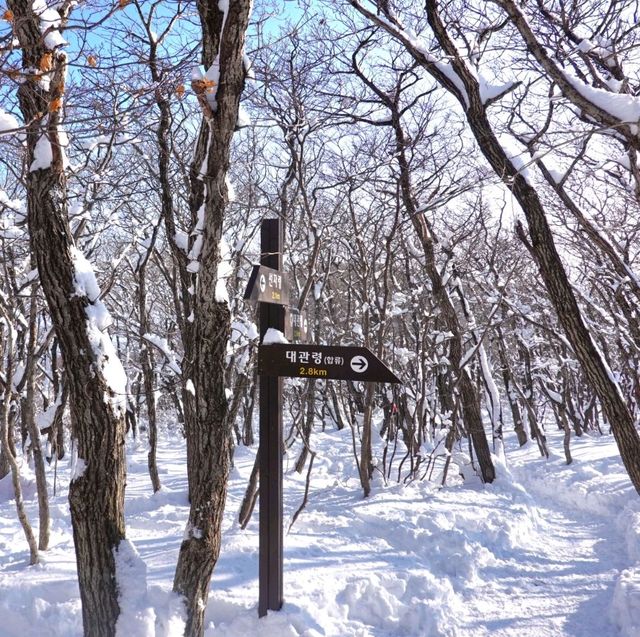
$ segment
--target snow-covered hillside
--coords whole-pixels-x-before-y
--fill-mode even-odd
[[[207,637],[319,637],[392,637],[399,636],[522,637],[637,637],[640,633],[640,501],[625,475],[611,436],[573,439],[574,465],[565,466],[560,440],[551,435],[551,448],[559,451],[548,460],[538,459],[535,445],[506,451],[506,465],[498,463],[499,479],[490,486],[473,479],[442,489],[425,481],[402,485],[377,480],[372,497],[363,500],[353,460],[351,433],[333,431],[314,436],[315,459],[308,505],[285,538],[285,604],[282,611],[257,619],[257,510],[246,531],[239,527],[237,515],[256,449],[237,448],[227,508],[222,555],[214,573],[207,611]],[[185,452],[180,437],[166,435],[159,454],[163,489],[153,496],[146,468],[146,450],[142,444],[129,448],[127,499],[127,533],[146,565],[146,589],[143,564],[131,558],[128,600],[119,628],[123,637],[173,637],[181,634],[180,606],[170,592],[177,553],[187,518]],[[58,466],[58,494],[52,501],[52,547],[36,567],[28,567],[28,549],[17,521],[8,479],[0,482],[0,633],[1,637],[81,636],[82,623],[65,486],[70,476],[67,462]],[[285,480],[285,527],[303,499],[304,477],[293,472],[294,455],[288,458]],[[24,466],[25,492],[32,521],[36,515],[35,486]]]

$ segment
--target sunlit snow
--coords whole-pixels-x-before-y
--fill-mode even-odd
[[[483,485],[470,475],[464,484],[452,473],[449,486],[441,490],[436,482],[385,483],[377,472],[372,496],[363,500],[353,456],[350,430],[314,434],[313,447],[317,454],[311,477],[309,503],[284,539],[284,608],[258,620],[258,511],[244,531],[235,521],[255,456],[255,448],[237,447],[225,516],[221,557],[214,573],[205,618],[205,637],[365,637],[489,637],[636,637],[640,609],[640,503],[625,474],[611,436],[573,439],[574,464],[563,464],[561,433],[550,431],[551,459],[539,459],[535,443],[517,450],[510,434],[507,440],[506,466],[497,460],[499,478],[493,485]],[[178,431],[162,430],[158,461],[163,488],[153,495],[147,472],[146,442],[129,443],[126,510],[128,543],[122,543],[116,559],[124,611],[118,625],[119,635],[177,637],[183,630],[182,604],[171,592],[177,555],[187,523],[188,509],[184,444]],[[82,625],[66,490],[70,477],[69,459],[58,462],[58,493],[52,500],[52,544],[36,568],[27,567],[28,549],[16,518],[9,477],[0,482],[0,608],[3,637],[81,637]],[[294,447],[285,454],[285,531],[302,499],[306,477],[293,470],[299,448]],[[23,482],[29,515],[36,520],[35,478],[23,461]]]

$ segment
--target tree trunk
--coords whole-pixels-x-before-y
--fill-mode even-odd
[[[504,337],[500,328],[497,328],[498,342],[497,346],[500,359],[503,381],[512,416],[512,420],[519,445],[522,446],[528,441],[520,408],[513,385],[512,375],[507,356],[504,341]]]
[[[31,449],[33,457],[38,499],[39,525],[39,532],[38,549],[44,551],[48,549],[50,533],[50,517],[48,491],[45,466],[41,441],[41,433],[36,423],[35,412],[35,405],[36,389],[35,385],[37,324],[37,306],[36,289],[33,285],[31,294],[30,305],[29,332],[27,349],[26,392],[23,404],[22,417],[30,438]]]
[[[360,479],[365,499],[369,496],[371,491],[371,480],[373,472],[372,453],[372,421],[374,390],[374,383],[366,383],[364,402],[363,424],[361,434],[361,452],[359,466]]]
[[[260,449],[258,449],[250,476],[239,512],[238,519],[242,529],[245,529],[249,522],[257,500],[259,492],[260,455]]]
[[[51,350],[51,372],[53,379],[53,387],[55,399],[55,410],[50,429],[49,438],[49,442],[51,450],[51,457],[46,458],[48,462],[55,458],[55,460],[61,459],[65,456],[63,417],[67,402],[68,396],[68,390],[66,382],[59,370],[57,358],[58,343],[55,338]]]
[[[6,382],[0,397],[0,445],[6,452],[6,461],[9,465],[11,475],[14,496],[18,518],[22,527],[29,547],[30,557],[30,565],[36,564],[39,560],[38,549],[31,525],[27,516],[22,495],[18,464],[9,442],[9,434],[10,420],[9,416],[11,402],[15,398],[11,382]],[[13,353],[13,341],[10,329],[10,318],[5,314],[4,310],[0,305],[0,329],[7,328],[7,338],[3,339],[0,331],[0,360],[4,359],[6,349],[7,366],[6,371],[6,376],[9,380],[14,376]]]
[[[243,422],[242,441],[245,446],[250,446],[254,443],[253,420],[253,415],[257,390],[258,382],[257,365],[254,365],[254,370],[250,385],[248,397],[245,402],[245,409],[243,417]]]
[[[70,486],[69,496],[85,635],[89,637],[113,637],[119,613],[117,577],[114,553],[125,534],[124,514],[125,460],[124,454],[125,412],[125,392],[124,372],[106,331],[108,320],[104,307],[96,295],[96,285],[87,263],[75,247],[67,216],[66,176],[59,124],[64,88],[66,57],[60,49],[46,50],[39,19],[29,0],[9,0],[9,7],[14,16],[14,34],[20,42],[23,58],[24,79],[18,90],[21,111],[27,127],[26,178],[28,221],[31,249],[36,261],[40,279],[63,355],[69,388],[72,431],[77,440],[79,464]],[[51,82],[46,86],[32,70],[40,68],[44,58],[51,67]],[[36,143],[50,144],[52,159],[49,163],[36,154]],[[63,29],[70,6],[63,3],[60,7]]]
[[[153,357],[150,344],[145,340],[144,335],[149,332],[149,324],[146,306],[146,267],[148,254],[138,269],[138,297],[139,333],[141,352],[141,362],[145,400],[148,422],[149,447],[148,456],[148,468],[154,494],[161,489],[161,485],[157,465],[156,453],[157,449],[157,425],[154,383],[154,374]]]
[[[186,382],[191,381],[194,391],[185,403],[185,423],[190,503],[188,528],[181,546],[174,581],[174,591],[183,595],[187,614],[185,636],[196,637],[203,635],[206,603],[211,574],[220,552],[222,522],[230,464],[231,424],[228,419],[224,377],[226,349],[230,330],[230,314],[227,302],[221,295],[218,274],[223,221],[228,199],[227,175],[230,158],[230,144],[237,120],[240,96],[244,87],[245,71],[243,59],[244,42],[251,6],[250,0],[239,0],[229,4],[226,13],[215,3],[198,0],[197,4],[203,31],[203,61],[205,68],[210,69],[216,60],[219,65],[219,79],[211,94],[205,80],[191,82],[205,116],[192,170],[190,209],[195,218],[202,205],[202,249],[192,270],[198,271],[192,339],[185,344],[185,362],[183,373]]]
[[[0,479],[8,475],[11,470],[11,458],[15,459],[17,455],[14,438],[14,432],[17,409],[10,409],[10,404],[7,408],[7,429],[6,446],[3,441],[0,447],[0,468],[1,470],[5,463],[7,468],[4,476],[0,471]],[[10,453],[12,458],[7,457]]]
[[[10,459],[7,455],[10,452],[7,446],[0,440],[0,480],[10,473],[11,470]]]
[[[315,379],[308,379],[306,383],[307,387],[307,391],[304,397],[304,415],[302,418],[302,426],[299,432],[302,439],[303,445],[298,458],[295,464],[295,471],[301,474],[306,463],[310,450],[310,441],[315,417],[316,395],[316,383]]]

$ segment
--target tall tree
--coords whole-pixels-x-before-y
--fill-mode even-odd
[[[33,3],[29,0],[10,0],[8,4],[14,31],[22,53],[22,81],[19,85],[18,96],[26,131],[26,192],[31,249],[36,261],[40,280],[63,354],[70,395],[70,408],[73,436],[77,439],[78,459],[69,494],[85,636],[114,636],[119,612],[116,560],[117,550],[125,534],[124,511],[125,461],[124,452],[125,415],[124,398],[126,383],[123,370],[106,330],[109,323],[108,313],[99,298],[99,290],[90,265],[77,248],[69,225],[65,147],[67,142],[61,126],[67,62],[62,34],[74,1],[68,0],[49,10],[44,3]]]
[[[174,581],[174,591],[184,596],[187,613],[186,635],[195,636],[203,634],[204,613],[211,574],[220,552],[222,520],[230,465],[231,443],[231,425],[228,421],[224,371],[226,351],[230,328],[230,315],[224,283],[220,278],[221,248],[225,212],[229,199],[228,174],[232,136],[237,124],[240,98],[245,82],[244,42],[251,9],[250,0],[239,0],[229,3],[198,0],[197,5],[202,28],[203,42],[202,61],[206,72],[192,78],[192,87],[204,112],[191,171],[191,212],[196,222],[197,235],[190,253],[189,271],[197,274],[193,303],[193,321],[189,339],[185,344],[184,380],[187,388],[185,409],[190,509],[187,533],[181,545]]]
[[[449,287],[461,288],[456,276],[440,268],[437,262],[438,239],[427,217],[427,210],[432,210],[444,204],[465,188],[465,183],[448,189],[444,188],[438,177],[434,176],[435,186],[430,192],[424,184],[419,194],[414,187],[410,156],[417,154],[417,143],[422,135],[418,131],[412,138],[407,134],[403,120],[408,111],[420,108],[419,103],[431,90],[408,99],[403,93],[419,82],[412,68],[399,74],[391,90],[381,87],[362,70],[358,58],[361,51],[366,51],[367,41],[363,40],[352,59],[352,65],[355,73],[377,98],[388,113],[387,125],[392,129],[395,147],[395,156],[398,166],[398,188],[404,211],[412,224],[424,253],[426,273],[431,283],[432,294],[438,307],[442,324],[451,335],[448,355],[451,365],[452,386],[456,387],[463,420],[476,453],[482,481],[491,483],[495,478],[495,470],[482,421],[480,397],[468,368],[464,363],[464,325],[454,305]],[[430,203],[420,205],[419,196]],[[456,285],[447,286],[449,279]]]

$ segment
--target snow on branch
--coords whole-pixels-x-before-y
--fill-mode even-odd
[[[425,68],[466,107],[469,108],[469,98],[464,83],[459,75],[453,67],[451,63],[440,60],[434,57],[418,36],[407,29],[394,17],[388,13],[386,17],[372,11],[366,7],[358,0],[349,0],[349,2],[356,10],[373,23],[382,28],[388,33],[403,44],[420,63]]]
[[[166,339],[150,333],[146,333],[142,336],[146,341],[153,345],[165,356],[167,364],[172,371],[177,375],[181,375],[182,371],[179,362],[182,358],[171,348]]]
[[[612,92],[607,90],[593,87],[562,68],[549,54],[538,39],[522,10],[513,0],[494,0],[509,16],[523,39],[529,51],[550,77],[559,87],[564,97],[582,110],[585,117],[620,132],[633,144],[634,148],[640,148],[640,98],[631,95]]]
[[[33,5],[33,10],[40,20],[40,30],[44,38],[45,46],[50,50],[54,50],[67,44],[62,36],[61,31],[63,24],[63,15],[57,10],[53,8],[49,8],[45,0],[34,0]],[[69,7],[72,3],[63,3]]]

